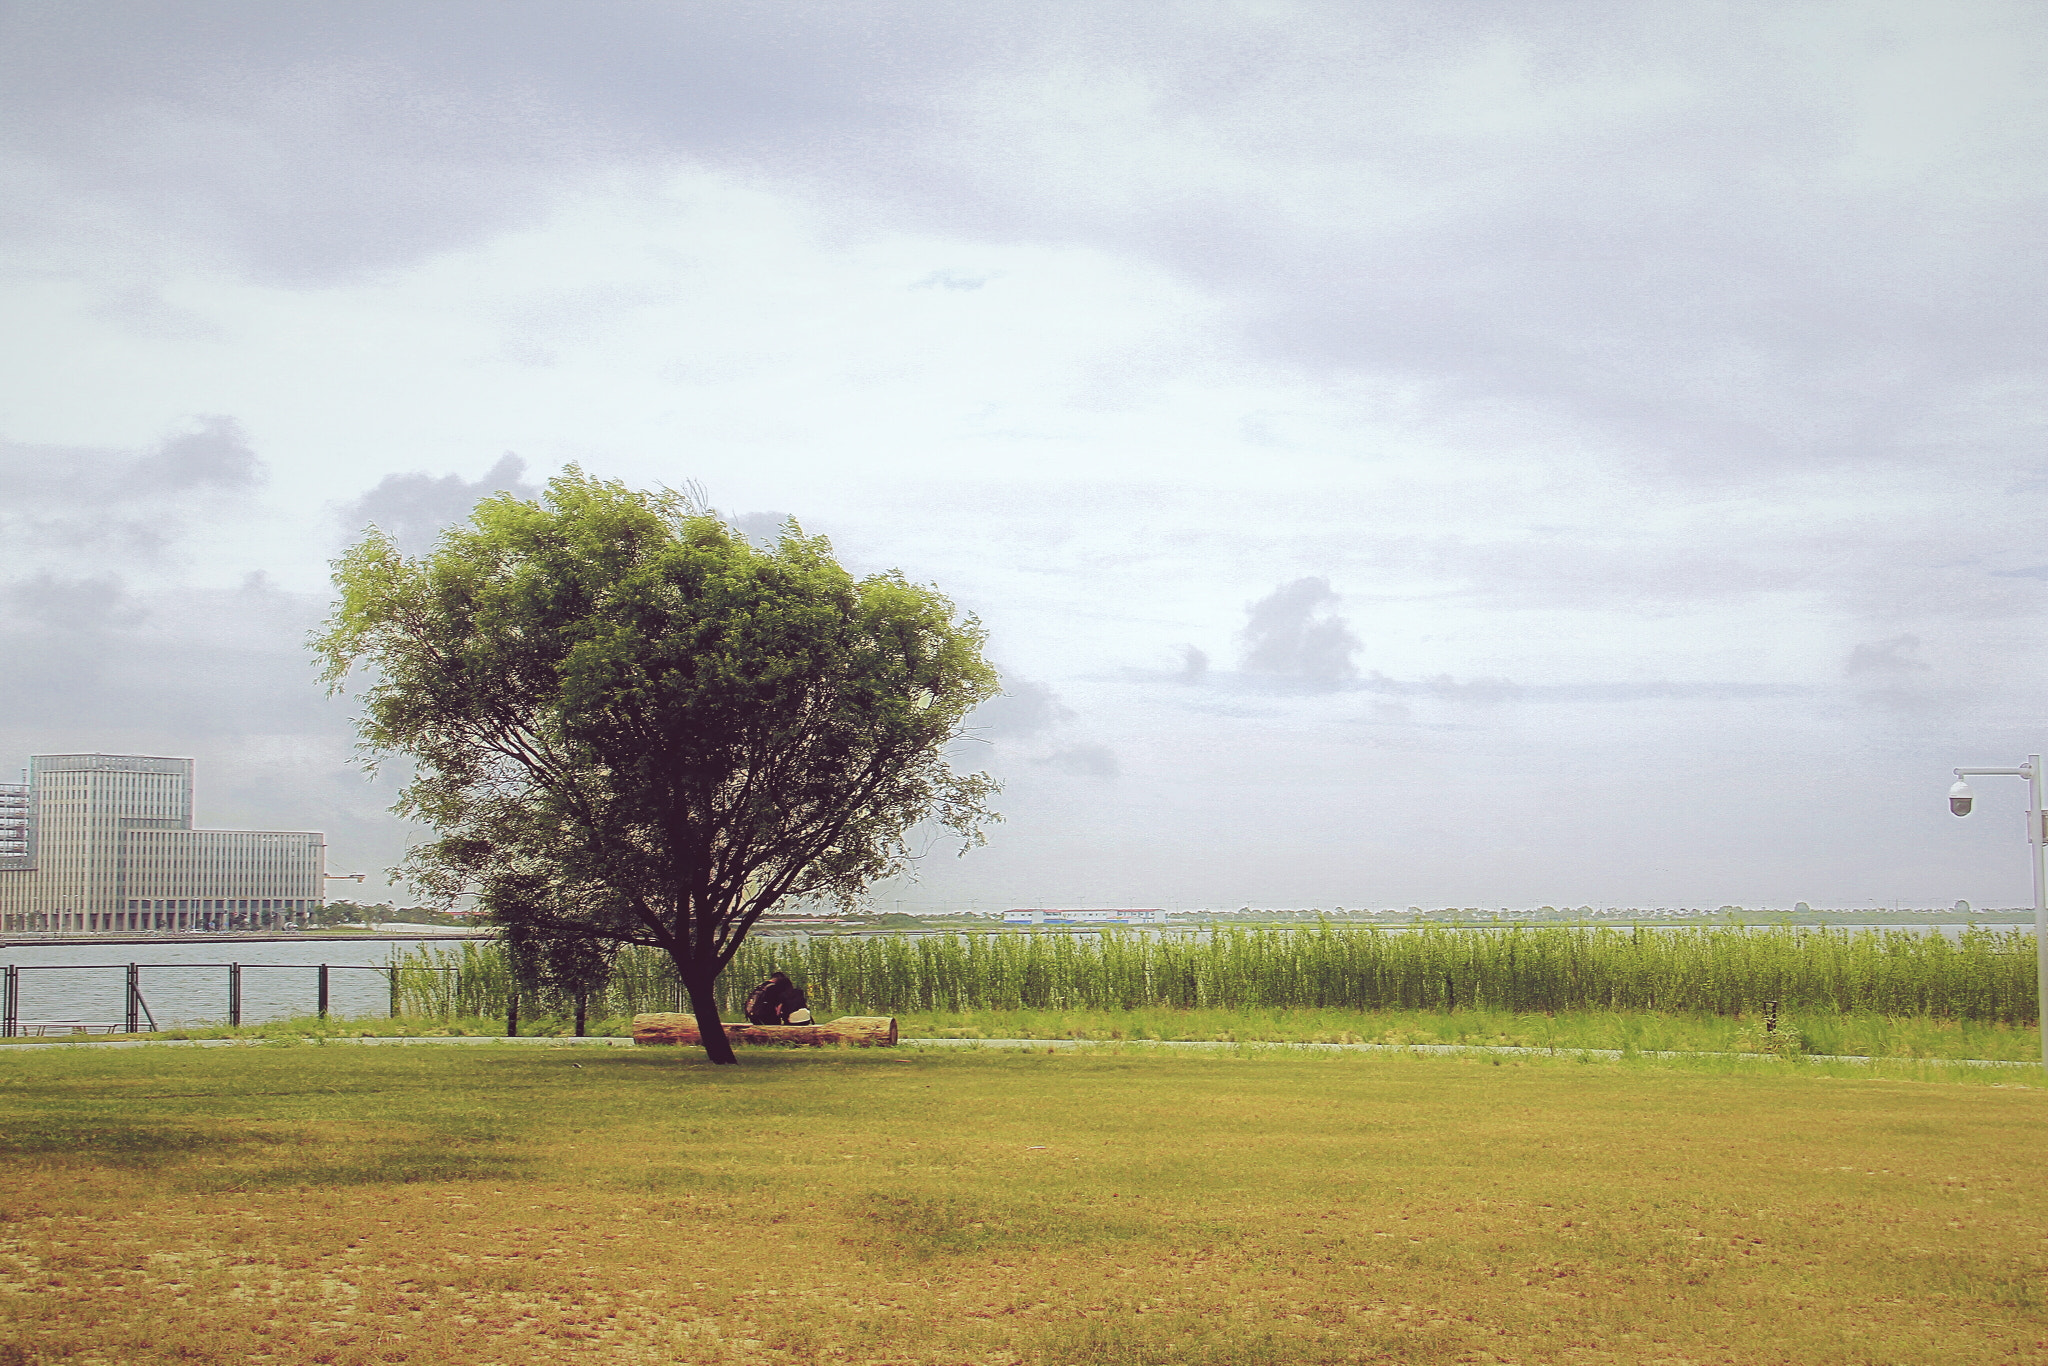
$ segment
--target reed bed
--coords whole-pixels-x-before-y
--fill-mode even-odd
[[[1427,927],[1403,931],[1325,926],[1313,929],[1225,929],[1181,936],[1024,934],[829,937],[749,940],[720,982],[719,1005],[730,1017],[752,985],[777,968],[806,986],[816,1009],[838,1013],[922,1014],[984,1010],[1337,1009],[1361,1011],[1474,1009],[1522,1013],[1597,1011],[1754,1015],[1774,1000],[1782,1011],[1954,1019],[2021,1025],[2037,1021],[2034,937],[2025,931],[1964,930],[1957,938],[1904,931],[1777,927],[1650,930],[1565,926],[1474,930]],[[444,1017],[501,1015],[513,982],[501,946],[471,943],[454,953],[423,946],[397,958],[400,1013]],[[666,958],[648,949],[620,954],[609,982],[584,1002],[591,1018],[682,1008],[678,987]],[[573,1010],[568,1000],[528,992],[523,1010],[539,1015]]]

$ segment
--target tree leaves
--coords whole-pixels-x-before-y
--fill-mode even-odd
[[[397,808],[441,833],[411,853],[405,871],[426,890],[445,897],[472,891],[540,973],[560,945],[562,972],[587,977],[590,957],[633,942],[668,950],[686,981],[709,987],[759,915],[789,897],[854,902],[868,884],[906,866],[910,828],[928,818],[970,844],[979,843],[996,787],[986,774],[956,775],[943,757],[969,710],[999,690],[978,623],[936,592],[893,573],[856,580],[835,561],[828,542],[789,523],[776,546],[762,550],[682,495],[590,479],[572,467],[533,502],[500,494],[416,560],[375,529],[335,564],[336,606],[314,646],[336,691],[360,668],[372,674],[360,727],[366,759],[402,754],[416,766]]]

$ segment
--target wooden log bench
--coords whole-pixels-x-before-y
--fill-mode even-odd
[[[82,1035],[96,1033],[113,1034],[127,1032],[127,1025],[121,1022],[70,1020],[18,1020],[15,1025],[19,1035],[30,1037],[58,1035]]]
[[[843,1017],[817,1025],[763,1026],[740,1022],[723,1022],[724,1031],[732,1043],[826,1046],[884,1047],[896,1045],[898,1038],[897,1022],[893,1017]],[[702,1042],[695,1017],[685,1013],[652,1013],[633,1016],[633,1039],[637,1045],[698,1045]]]

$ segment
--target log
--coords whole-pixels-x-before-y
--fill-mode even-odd
[[[843,1017],[817,1025],[797,1026],[761,1026],[740,1022],[722,1022],[726,1034],[731,1043],[874,1047],[894,1046],[898,1039],[897,1023],[893,1017]],[[638,1045],[698,1045],[702,1042],[695,1017],[685,1013],[649,1013],[633,1017],[633,1039]]]

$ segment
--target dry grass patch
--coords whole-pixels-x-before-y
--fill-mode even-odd
[[[714,1071],[685,1051],[294,1048],[12,1055],[0,1075],[0,1363],[886,1362],[903,1363],[1740,1362],[2040,1362],[2048,1198],[2026,1174],[2048,1099],[2036,1088],[1833,1079],[1790,1064],[1751,1074],[1374,1056],[774,1053]]]

